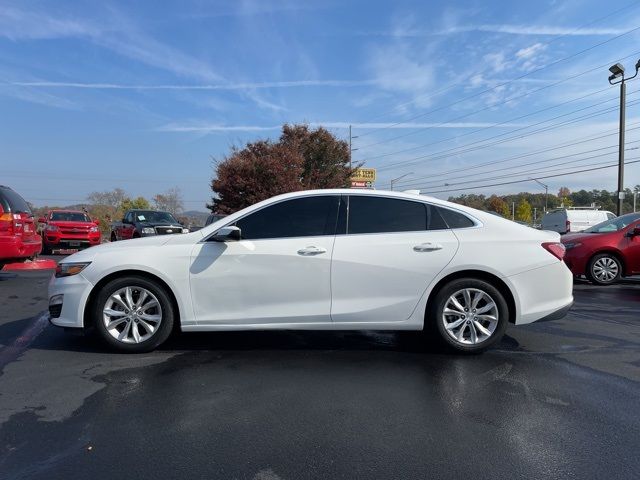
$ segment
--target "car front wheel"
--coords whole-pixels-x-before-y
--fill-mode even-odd
[[[592,283],[600,285],[609,285],[615,283],[620,279],[622,272],[622,266],[618,258],[611,254],[607,253],[603,253],[594,256],[589,263],[588,272],[588,278]]]
[[[491,284],[483,280],[468,278],[451,281],[439,290],[431,307],[428,320],[432,330],[445,345],[456,351],[464,353],[478,353],[484,351],[501,339],[507,327],[509,312],[508,307],[503,295]]]
[[[155,282],[143,277],[129,276],[112,280],[103,287],[97,296],[94,305],[94,324],[99,335],[110,347],[125,352],[137,353],[151,351],[163,343],[169,336],[173,327],[174,317],[173,306],[170,298],[164,288]]]

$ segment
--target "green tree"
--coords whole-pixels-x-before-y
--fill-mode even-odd
[[[524,197],[517,206],[516,209],[516,220],[524,222],[531,223],[532,219],[532,208],[530,203]]]
[[[121,202],[120,210],[124,212],[128,210],[135,209],[150,209],[151,207],[150,202],[145,198],[141,196],[133,199],[127,197]]]

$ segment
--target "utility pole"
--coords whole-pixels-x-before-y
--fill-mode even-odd
[[[512,221],[515,221],[515,202],[512,202]]]
[[[618,171],[617,206],[617,215],[620,216],[623,212],[623,205],[625,193],[624,190],[624,156],[625,134],[625,119],[626,97],[626,82],[636,77],[640,68],[640,59],[635,66],[635,73],[632,77],[625,78],[624,74],[625,70],[622,64],[617,63],[609,68],[611,74],[608,79],[609,83],[612,85],[620,83],[620,97],[619,138]],[[619,79],[618,82],[614,80]]]
[[[351,171],[352,167],[352,152],[358,150],[358,148],[352,148],[352,140],[358,138],[358,136],[353,136],[352,133],[352,127],[353,126],[349,125],[349,168]]]
[[[638,193],[638,191],[634,191],[633,196],[633,212],[636,213],[636,201]]]

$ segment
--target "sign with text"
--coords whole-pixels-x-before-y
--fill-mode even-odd
[[[357,181],[351,181],[351,188],[370,188],[373,186],[373,182]]]
[[[357,168],[351,177],[351,182],[369,182],[373,183],[376,179],[376,168]]]

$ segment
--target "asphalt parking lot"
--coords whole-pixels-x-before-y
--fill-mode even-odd
[[[69,335],[46,322],[48,270],[0,277],[0,479],[128,478],[277,479],[577,478],[638,478],[640,427],[640,281],[634,279],[605,289],[578,282],[575,288],[576,305],[564,320],[509,328],[500,346],[482,355],[468,357],[446,354],[415,333],[343,332],[284,332],[185,334],[173,338],[159,351],[142,355],[112,354],[90,339]]]

